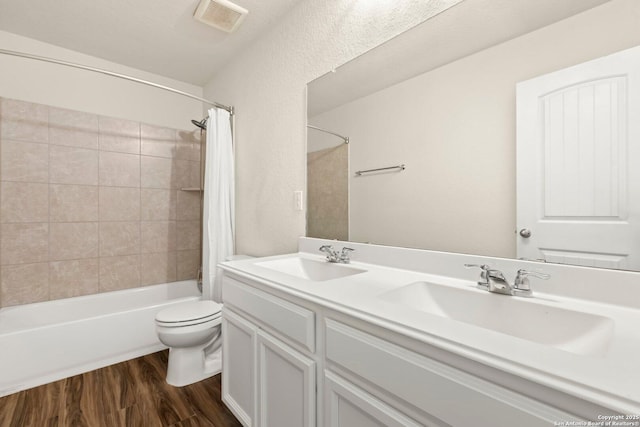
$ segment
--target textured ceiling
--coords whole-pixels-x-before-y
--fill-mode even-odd
[[[317,79],[308,85],[308,116],[311,117],[371,93],[378,91],[466,56],[569,17],[609,1],[603,0],[465,0],[422,24],[404,33],[360,57]]]
[[[192,16],[200,0],[0,0],[0,30],[17,34],[90,55],[179,80],[202,86],[237,53],[263,34],[267,33],[278,19],[295,5],[299,0],[234,0],[235,3],[249,10],[249,14],[236,32],[228,34],[194,20]]]

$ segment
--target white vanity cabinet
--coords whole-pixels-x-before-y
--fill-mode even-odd
[[[223,400],[245,426],[272,427],[300,427],[320,425],[330,427],[409,427],[426,426],[441,427],[450,426],[535,427],[580,420],[573,415],[474,374],[474,368],[463,370],[446,363],[448,359],[427,357],[429,345],[387,329],[280,290],[273,292],[269,285],[226,273],[223,283]]]
[[[222,399],[244,426],[251,427],[310,427],[316,425],[316,363],[310,355],[315,348],[315,316],[313,312],[261,291],[229,277],[225,277],[223,288],[224,307],[223,316],[223,366]]]

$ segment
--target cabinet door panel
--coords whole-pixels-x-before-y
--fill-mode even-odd
[[[225,308],[223,312],[222,326],[223,348],[222,400],[245,427],[255,427],[256,399],[256,354],[257,328],[249,322]]]
[[[327,320],[326,335],[326,356],[329,361],[416,407],[430,416],[455,426],[490,425],[494,427],[512,427],[515,419],[520,427],[536,427],[564,421],[582,421],[569,414],[459,370],[423,356],[364,332],[331,320]]]
[[[300,427],[315,426],[316,422],[315,408],[316,404],[315,363],[311,360],[260,330],[258,334],[259,409],[259,427]]]
[[[329,427],[421,427],[418,423],[378,400],[364,391],[333,373],[325,371],[325,415],[326,422]]]
[[[315,314],[311,311],[252,287],[229,277],[224,277],[223,295],[224,303],[237,308],[255,318],[272,330],[298,344],[305,350],[315,352]]]

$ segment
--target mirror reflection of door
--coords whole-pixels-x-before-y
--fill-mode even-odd
[[[517,88],[517,257],[597,267],[640,270],[640,119],[640,48],[633,48],[520,83]]]

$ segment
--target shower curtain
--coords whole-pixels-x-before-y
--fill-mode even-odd
[[[203,208],[203,298],[221,302],[221,274],[216,265],[234,253],[234,164],[230,113],[226,110],[213,108],[208,111],[209,117],[207,127],[204,181]]]

